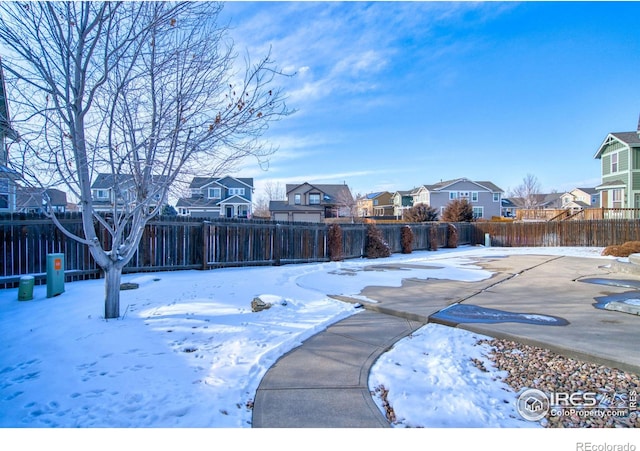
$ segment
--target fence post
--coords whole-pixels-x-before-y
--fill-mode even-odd
[[[207,271],[208,267],[208,260],[210,245],[210,221],[203,221],[202,225],[203,227],[203,244],[202,269]]]
[[[276,223],[274,231],[273,241],[274,263],[275,266],[281,266],[281,223]]]

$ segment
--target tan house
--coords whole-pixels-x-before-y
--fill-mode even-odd
[[[355,202],[349,188],[346,184],[311,184],[306,182],[301,184],[286,184],[286,201],[271,201],[269,205],[272,220],[279,221],[312,222],[321,222],[327,218],[351,217]]]
[[[360,217],[386,217],[384,216],[392,217],[394,212],[393,198],[393,194],[389,192],[384,191],[382,192],[371,193],[357,200],[357,216]]]

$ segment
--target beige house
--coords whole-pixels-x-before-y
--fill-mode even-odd
[[[311,184],[306,182],[301,184],[286,184],[286,201],[271,201],[269,205],[272,220],[279,221],[312,222],[321,222],[327,218],[350,217],[355,206],[355,202],[349,188],[346,184]]]
[[[389,192],[384,191],[382,192],[371,193],[357,200],[357,217],[383,217],[387,216],[392,217],[394,212],[393,198],[393,194]]]

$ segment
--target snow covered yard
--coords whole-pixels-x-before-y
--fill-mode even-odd
[[[370,260],[353,260],[331,263],[140,274],[125,276],[123,281],[140,283],[140,288],[121,292],[121,319],[103,320],[103,280],[67,283],[63,295],[46,299],[46,286],[35,286],[33,301],[17,301],[17,289],[0,290],[0,320],[4,349],[0,356],[0,428],[250,428],[253,397],[262,377],[277,358],[336,321],[359,312],[354,306],[331,299],[328,294],[356,296],[369,284],[399,286],[404,277],[480,280],[492,274],[472,264],[474,256],[534,253],[599,257],[601,248],[559,248],[531,249],[463,247]],[[396,405],[406,426],[426,424],[437,428],[496,427],[536,427],[518,418],[513,405],[515,397],[499,379],[499,372],[484,372],[470,364],[470,358],[484,359],[482,348],[474,345],[481,336],[443,326],[427,325],[378,361],[370,386],[404,384],[407,400],[417,393],[432,400],[417,407]],[[416,268],[405,271],[365,271],[365,266],[404,262],[437,262],[438,270]],[[414,361],[421,369],[420,379],[432,381],[429,387],[398,374],[398,361]],[[270,309],[255,313],[251,311],[251,301],[256,295],[273,305]],[[460,422],[459,409],[476,412],[474,423]]]

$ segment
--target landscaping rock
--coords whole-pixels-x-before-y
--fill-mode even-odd
[[[139,288],[139,284],[135,283],[127,282],[126,283],[122,283],[120,286],[120,290],[130,290],[137,289]]]
[[[251,304],[252,312],[259,312],[271,308],[272,304],[264,302],[260,297],[256,297],[252,300]]]

